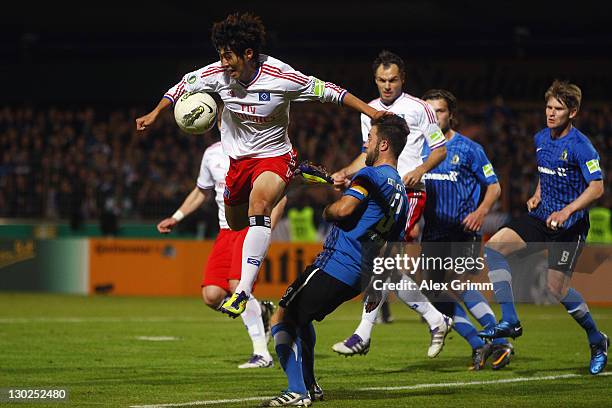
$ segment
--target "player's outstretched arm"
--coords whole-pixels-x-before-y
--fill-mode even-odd
[[[406,173],[402,178],[405,185],[410,188],[415,186],[422,179],[423,175],[438,166],[441,162],[445,160],[447,151],[446,146],[442,146],[433,150],[430,154],[425,162],[420,165],[410,172]]]
[[[495,203],[499,198],[501,194],[501,188],[499,183],[495,183],[488,185],[483,199],[481,203],[475,211],[467,215],[465,219],[462,222],[466,230],[476,232],[481,229],[485,216],[488,214]]]
[[[593,180],[578,198],[569,204],[560,211],[552,213],[547,219],[546,223],[549,228],[555,229],[562,226],[562,225],[574,212],[579,211],[588,207],[596,200],[602,196],[604,192],[603,180]]]
[[[145,130],[151,125],[155,122],[159,114],[173,104],[169,99],[164,97],[160,101],[156,107],[150,112],[145,115],[140,117],[136,119],[136,130],[141,131]]]
[[[336,222],[341,221],[351,216],[357,208],[361,202],[360,200],[352,196],[348,195],[343,195],[340,199],[326,207],[323,212],[323,218],[328,222]]]
[[[203,190],[196,186],[185,199],[181,206],[179,208],[172,216],[161,221],[157,226],[158,231],[163,234],[167,234],[186,216],[190,214],[198,208],[206,199],[210,193],[209,190]]]
[[[347,91],[342,101],[343,105],[351,108],[357,111],[366,115],[372,119],[377,119],[383,116],[388,115],[392,115],[393,113],[386,111],[379,111],[375,109],[360,99]]]

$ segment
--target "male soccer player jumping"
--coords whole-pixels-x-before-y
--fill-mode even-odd
[[[403,239],[407,210],[407,195],[401,179],[396,169],[397,159],[406,142],[406,137],[409,131],[405,120],[392,114],[373,121],[366,147],[366,166],[357,172],[343,196],[337,201],[325,208],[323,217],[334,224],[324,243],[324,248],[315,261],[287,290],[279,303],[280,307],[272,318],[274,325],[272,329],[279,361],[288,378],[288,389],[279,396],[267,402],[263,406],[310,406],[313,399],[322,398],[322,391],[315,381],[314,370],[314,357],[315,335],[313,320],[320,321],[344,302],[361,293],[363,252],[367,252],[369,243],[383,243]]]
[[[422,243],[424,256],[444,258],[449,257],[467,257],[474,259],[480,255],[481,229],[484,218],[502,193],[494,170],[481,145],[469,139],[453,129],[452,124],[457,107],[457,101],[454,95],[447,90],[435,89],[426,92],[421,98],[432,106],[436,113],[439,124],[446,138],[447,157],[444,161],[425,175],[427,198],[424,213],[425,226],[423,230]],[[483,368],[488,357],[492,356],[492,369],[499,369],[508,364],[513,353],[512,346],[504,339],[496,339],[490,344],[481,339],[463,307],[457,302],[436,301],[430,298],[443,313],[453,316],[454,328],[472,347],[472,370],[479,370]],[[467,290],[457,294],[470,312],[485,329],[496,325],[495,315],[484,296],[478,290]],[[427,271],[427,278],[448,282],[448,271],[444,270]],[[426,148],[423,155],[429,154]]]
[[[229,157],[223,153],[221,142],[216,142],[207,148],[203,155],[196,187],[192,191],[185,199],[181,206],[172,216],[161,221],[157,227],[160,233],[167,234],[186,216],[192,213],[206,200],[208,195],[214,190],[218,209],[218,217],[220,229],[207,263],[202,282],[202,297],[207,306],[218,311],[220,306],[231,294],[239,282],[242,250],[242,244],[247,230],[233,231],[227,225],[223,203],[223,194],[225,186],[225,177],[229,167]],[[267,332],[269,328],[269,320],[273,311],[273,306],[271,302],[260,302],[251,294],[247,303],[245,312],[241,316],[253,345],[253,354],[248,361],[238,366],[238,368],[265,368],[273,366],[273,360],[267,348]],[[282,214],[284,207],[285,200],[281,200],[272,213],[272,226]]]
[[[527,243],[548,242],[548,287],[552,294],[559,300],[574,319],[586,332],[590,346],[591,354],[589,372],[595,375],[603,371],[607,363],[608,337],[598,329],[583,297],[574,289],[568,286],[589,229],[589,223],[587,207],[604,194],[603,174],[599,164],[599,155],[587,137],[571,124],[579,111],[582,94],[579,86],[566,82],[554,81],[545,94],[547,127],[537,133],[534,137],[539,180],[535,193],[527,202],[528,213],[513,221],[501,229],[490,239],[485,248],[485,257],[489,270],[489,276],[502,311],[502,318],[498,324],[479,333],[483,338],[516,337],[522,335],[522,328],[515,309],[511,283],[511,273],[506,257],[511,254],[526,247]]]
[[[234,232],[248,227],[242,250],[241,278],[235,292],[220,308],[233,318],[243,313],[261,264],[270,245],[271,227],[270,216],[273,208],[281,198],[295,170],[297,156],[288,138],[289,109],[291,101],[315,101],[336,103],[350,107],[371,117],[380,117],[386,112],[380,112],[338,86],[301,73],[281,61],[260,53],[265,37],[265,29],[259,17],[246,13],[229,15],[226,19],[213,25],[212,42],[220,57],[220,61],[186,74],[180,82],[168,90],[154,110],[136,120],[137,130],[144,130],[153,124],[161,112],[169,107],[186,92],[213,92],[218,94],[225,104],[222,116],[221,140],[224,152],[230,156],[230,169],[227,175],[224,199],[228,224]]]
[[[405,239],[410,242],[419,235],[415,228],[420,220],[426,200],[425,186],[422,180],[423,175],[443,161],[446,157],[445,138],[437,123],[435,114],[430,106],[422,100],[403,92],[405,77],[405,63],[398,55],[383,50],[373,62],[374,78],[380,97],[368,103],[375,109],[389,111],[405,119],[410,129],[410,133],[405,146],[398,159],[398,170],[406,187],[409,200]],[[441,351],[444,344],[444,340],[451,328],[451,321],[444,317],[425,297],[413,290],[408,297],[402,298],[406,293],[397,292],[398,297],[410,307],[422,316],[429,326],[431,334],[431,343],[427,353],[430,358],[436,357]],[[343,355],[366,354],[369,350],[373,326],[380,309],[384,307],[388,291],[382,291],[383,300],[375,310],[368,311],[364,305],[361,322],[353,334],[342,342],[334,344],[333,350]],[[332,175],[336,185],[342,185],[365,164],[366,153],[362,152],[351,164]],[[369,119],[363,114],[361,118],[363,140],[366,141],[371,127]],[[424,163],[422,159],[421,152],[426,143],[431,153]],[[407,276],[403,275],[402,280],[412,280]]]

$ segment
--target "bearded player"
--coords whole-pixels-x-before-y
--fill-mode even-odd
[[[433,109],[424,101],[402,91],[405,81],[405,63],[398,55],[383,50],[373,62],[374,79],[380,96],[368,104],[376,109],[391,112],[405,119],[410,129],[406,144],[398,159],[397,169],[405,185],[409,201],[405,238],[409,242],[419,236],[415,228],[423,213],[426,198],[425,185],[422,180],[423,175],[441,163],[446,157],[446,140],[439,126]],[[441,351],[444,344],[444,340],[451,328],[451,320],[438,311],[419,291],[400,292],[396,294],[405,303],[422,316],[429,326],[431,334],[431,343],[427,353],[430,358],[436,357]],[[369,350],[372,329],[379,311],[385,303],[381,302],[377,308],[369,312],[364,308],[361,322],[353,334],[345,340],[334,345],[333,350],[342,355],[366,354]],[[342,185],[365,164],[366,155],[363,151],[351,164],[332,175],[336,185]],[[372,124],[363,114],[361,118],[363,139],[365,143]],[[424,163],[421,154],[426,143],[431,153]],[[408,276],[404,275],[402,280],[412,280]],[[382,294],[384,300],[388,294],[385,290]]]
[[[343,303],[358,295],[363,289],[362,285],[372,259],[386,243],[403,239],[407,210],[407,197],[401,178],[396,169],[397,159],[405,144],[409,129],[404,120],[394,115],[390,115],[372,121],[372,127],[366,144],[367,166],[358,171],[348,188],[341,198],[325,208],[322,216],[333,225],[317,258],[288,288],[279,303],[279,308],[272,318],[275,349],[288,381],[287,389],[277,397],[265,402],[262,406],[311,406],[312,400],[323,399],[323,391],[317,384],[314,367],[316,335],[312,321],[321,321]]]

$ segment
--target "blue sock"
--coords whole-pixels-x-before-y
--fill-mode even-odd
[[[489,279],[493,285],[495,296],[501,307],[502,313],[502,320],[512,323],[518,322],[518,318],[514,304],[514,299],[512,291],[512,279],[509,266],[505,257],[500,253],[486,246],[485,247],[484,255],[489,271]]]
[[[280,323],[273,326],[271,331],[275,342],[275,349],[280,363],[288,379],[288,390],[292,392],[303,394],[307,393],[303,377],[302,368],[301,344],[301,340],[297,335],[294,327],[285,323]]]
[[[495,315],[486,299],[482,294],[482,293],[476,290],[466,290],[460,295],[466,307],[472,315],[484,329],[488,329],[496,325]],[[507,344],[508,340],[504,338],[497,338],[492,341],[493,344]]]
[[[454,328],[470,345],[472,349],[476,349],[481,347],[485,344],[483,340],[479,337],[478,337],[476,329],[470,321],[468,316],[466,312],[459,303],[455,303],[454,310],[455,310],[453,318],[454,324]]]
[[[302,366],[304,382],[307,389],[310,389],[315,382],[314,367],[314,349],[316,342],[316,333],[312,322],[307,325],[300,328],[299,334],[302,342]]]
[[[570,287],[566,296],[561,301],[561,302],[568,312],[574,319],[586,332],[588,337],[589,343],[594,344],[601,342],[603,338],[594,321],[588,307],[580,293]]]

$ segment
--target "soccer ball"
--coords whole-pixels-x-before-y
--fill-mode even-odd
[[[174,114],[176,122],[181,129],[186,132],[192,134],[201,134],[206,132],[212,128],[216,123],[217,107],[216,102],[209,94],[201,92],[195,92],[193,93],[186,93],[179,98],[174,107]]]

